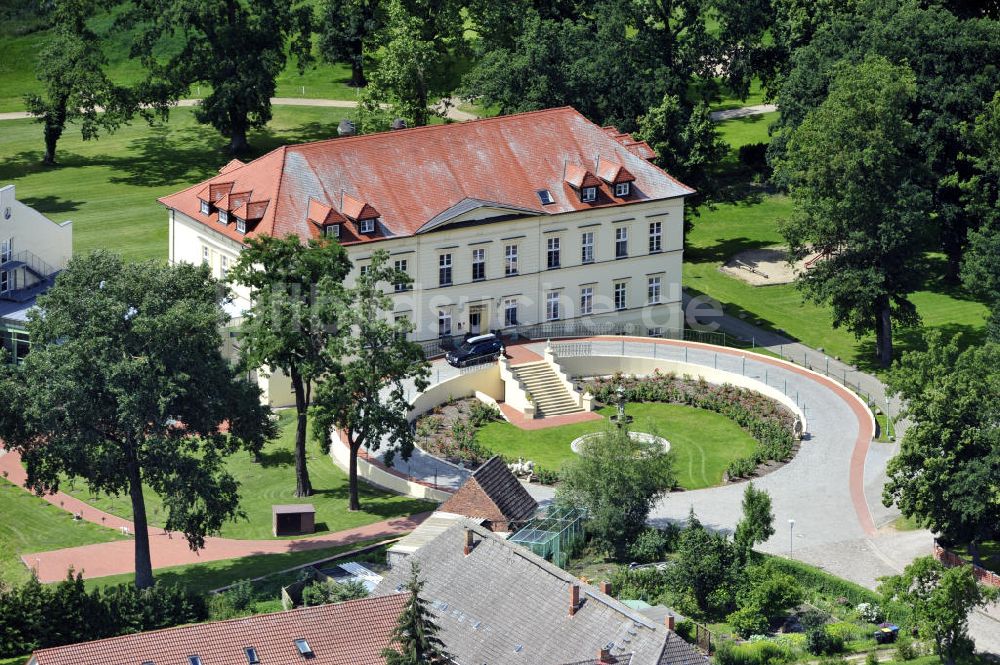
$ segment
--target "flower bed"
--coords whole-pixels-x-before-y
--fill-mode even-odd
[[[728,465],[726,473],[730,479],[745,478],[753,475],[762,465],[787,461],[794,453],[796,442],[794,435],[795,416],[778,402],[753,391],[728,384],[716,385],[701,379],[696,380],[671,373],[655,371],[651,376],[642,377],[620,374],[592,379],[585,387],[598,401],[608,404],[617,403],[619,386],[623,388],[626,401],[674,403],[713,411],[730,418],[761,445],[749,456],[734,460]]]

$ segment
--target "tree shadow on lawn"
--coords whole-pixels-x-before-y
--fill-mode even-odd
[[[685,260],[694,263],[712,263],[723,264],[727,262],[735,255],[744,251],[772,246],[773,242],[754,240],[741,236],[723,240],[709,247],[690,247],[685,250]]]
[[[265,451],[261,452],[258,458],[259,463],[263,468],[280,467],[285,467],[293,465],[295,461],[295,456],[293,451],[286,448],[281,448],[269,452]]]
[[[983,327],[970,324],[949,323],[940,326],[916,327],[896,330],[893,335],[894,352],[892,357],[897,361],[903,353],[925,351],[928,347],[926,337],[927,332],[932,330],[941,332],[944,343],[948,343],[954,336],[960,336],[959,343],[959,348],[964,349],[983,343],[986,337],[986,332]],[[875,339],[869,337],[858,342],[855,360],[858,369],[868,372],[873,372],[882,369],[875,359]]]
[[[378,516],[383,519],[402,517],[435,509],[437,504],[432,502],[414,498],[404,497],[373,488],[359,481],[359,496],[362,513]],[[343,486],[330,489],[314,489],[313,494],[330,498],[347,503],[349,496],[349,488],[346,482]]]
[[[84,202],[72,200],[62,198],[58,196],[49,195],[47,196],[19,198],[19,201],[24,204],[36,209],[37,211],[49,216],[71,212],[78,210]]]
[[[64,165],[62,158],[57,165],[47,165],[42,162],[43,153],[40,149],[30,151],[22,151],[0,161],[0,181],[6,182],[37,173],[52,171]]]

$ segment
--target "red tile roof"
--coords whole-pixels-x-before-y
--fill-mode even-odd
[[[466,122],[413,128],[281,147],[247,164],[228,163],[220,175],[159,200],[164,204],[240,242],[244,236],[236,231],[234,223],[219,225],[216,212],[202,216],[198,198],[216,190],[251,192],[251,201],[270,201],[260,221],[245,234],[318,236],[321,230],[308,220],[311,199],[342,213],[352,200],[362,204],[358,214],[381,214],[380,232],[371,238],[345,234],[341,242],[371,242],[390,236],[412,235],[432,219],[470,199],[543,215],[604,206],[616,206],[689,195],[692,191],[647,160],[656,155],[646,144],[612,128],[599,128],[570,107],[565,107]],[[598,201],[586,204],[564,181],[567,165],[576,165],[594,175],[598,157],[621,164],[635,179],[629,198],[615,198],[613,187],[598,182]],[[555,201],[543,207],[536,192],[547,188]]]
[[[366,202],[357,199],[347,194],[342,195],[341,211],[344,216],[357,221],[371,219],[376,219],[381,216],[376,209]]]
[[[263,665],[349,665],[384,664],[380,651],[386,647],[408,594],[394,594],[288,611],[141,633],[36,651],[33,656],[38,665],[136,665],[149,661],[157,665],[189,665],[188,656],[198,655],[204,665],[249,665],[244,648],[254,647]],[[295,644],[296,639],[306,639],[315,656],[308,659],[300,656]]]
[[[599,179],[587,168],[574,164],[567,164],[565,170],[565,181],[577,189],[585,187],[598,187],[601,183]]]
[[[600,161],[597,174],[601,179],[610,184],[616,184],[635,181],[635,177],[620,163],[609,159],[605,159]]]

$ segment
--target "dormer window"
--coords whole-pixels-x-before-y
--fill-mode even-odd
[[[244,219],[237,217],[236,220],[236,228],[239,233],[244,234],[246,233],[246,222]]]
[[[204,200],[200,200],[200,210],[201,214],[206,215],[210,215],[210,206],[208,202]]]
[[[224,224],[228,224],[229,219],[229,215],[228,211],[219,209],[219,214],[218,221]]]
[[[596,200],[597,194],[597,187],[583,187],[581,190],[581,202],[592,202]]]
[[[374,233],[375,229],[375,219],[363,219],[359,220],[359,224],[360,232],[364,234],[369,234]]]
[[[629,195],[631,182],[620,182],[615,185],[615,193],[616,197],[624,197]]]
[[[340,224],[332,224],[324,227],[324,231],[325,237],[330,238],[340,238]]]

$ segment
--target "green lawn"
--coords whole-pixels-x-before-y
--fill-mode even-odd
[[[15,583],[23,582],[29,578],[29,572],[18,557],[22,554],[117,540],[123,538],[117,531],[86,522],[75,522],[69,513],[29,493],[5,480],[0,480],[0,582]]]
[[[272,573],[312,562],[324,560],[345,552],[363,548],[378,541],[373,540],[325,548],[279,554],[256,555],[227,560],[156,569],[153,574],[157,582],[172,585],[182,586],[201,593],[226,586],[240,580],[258,578]],[[88,589],[134,583],[134,573],[86,579]]]
[[[228,469],[240,483],[241,506],[249,519],[225,524],[221,536],[242,539],[271,539],[271,508],[272,504],[313,503],[316,509],[316,533],[323,533],[340,531],[392,518],[432,510],[436,506],[432,503],[383,491],[361,482],[360,486],[362,510],[354,513],[347,510],[348,478],[313,442],[309,444],[309,471],[315,494],[305,500],[294,497],[295,480],[294,465],[294,417],[292,411],[282,411],[281,416],[281,436],[264,448],[261,464],[254,463],[248,453],[237,453],[227,460]],[[133,516],[128,496],[115,497],[102,494],[94,497],[82,482],[77,481],[72,489],[67,483],[65,490],[100,509],[129,519]],[[146,495],[147,514],[152,524],[162,525],[164,518],[162,499],[147,488]]]
[[[748,455],[757,443],[731,420],[717,413],[680,405],[652,403],[635,403],[627,405],[627,412],[636,418],[632,426],[634,431],[655,432],[670,441],[678,477],[678,484],[685,489],[696,489],[718,485],[729,462],[734,459]],[[480,429],[477,438],[479,442],[495,452],[514,457],[524,457],[547,469],[557,469],[575,454],[570,449],[571,441],[584,433],[599,431],[605,426],[605,421],[586,422],[538,430],[521,430],[506,422],[491,423]],[[597,412],[607,416],[615,412],[615,407],[606,407]]]
[[[762,114],[733,119],[719,123],[718,128],[721,138],[735,150],[744,145],[769,142],[768,128],[778,119],[779,112],[771,112]]]
[[[748,95],[746,99],[741,99],[733,94],[728,88],[723,87],[723,94],[722,99],[711,105],[711,111],[726,110],[764,104],[764,94],[761,85],[760,80],[755,78],[751,83]]]
[[[155,198],[180,190],[212,175],[231,158],[225,151],[226,140],[213,129],[195,122],[191,108],[174,108],[168,123],[152,127],[141,121],[95,141],[82,141],[78,130],[70,127],[59,144],[56,168],[41,165],[43,143],[41,126],[29,120],[2,121],[0,132],[0,183],[16,183],[18,198],[57,221],[73,220],[74,250],[78,252],[107,246],[131,259],[167,258],[167,213]],[[279,106],[274,108],[274,116],[267,128],[249,135],[254,151],[250,158],[284,144],[334,137],[340,119],[353,114],[353,109]]]

